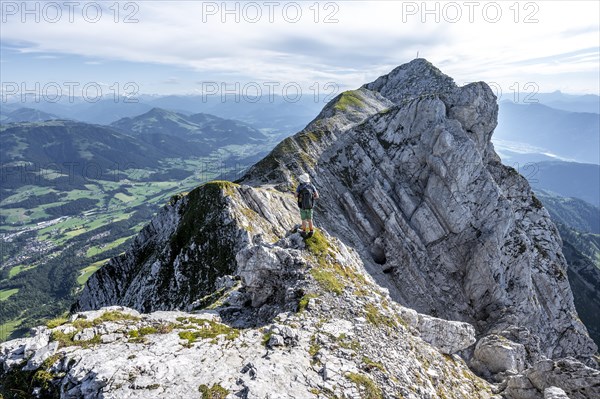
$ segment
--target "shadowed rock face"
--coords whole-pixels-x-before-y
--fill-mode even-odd
[[[308,173],[322,195],[315,212],[317,226],[340,243],[328,262],[339,262],[363,273],[388,290],[393,300],[420,313],[410,316],[423,339],[448,352],[460,351],[473,369],[490,380],[507,382],[511,398],[539,397],[561,378],[536,378],[543,361],[571,356],[595,367],[596,348],[575,312],[558,231],[522,176],[513,169],[502,165],[490,141],[497,119],[497,100],[486,83],[475,83],[460,87],[424,59],[417,59],[364,86],[334,98],[304,130],[282,142],[237,183],[211,183],[199,187],[186,196],[174,198],[139,235],[128,253],[111,261],[89,279],[75,310],[89,310],[111,305],[128,306],[144,312],[179,309],[190,311],[216,303],[222,290],[231,289],[227,275],[237,275],[240,281],[219,312],[229,324],[244,327],[267,324],[280,312],[295,309],[308,279],[304,249],[293,229],[299,218],[293,195],[298,174]],[[574,360],[580,380],[574,386],[562,387],[566,392],[597,392],[598,374]],[[472,324],[479,341],[474,346],[464,322]],[[429,320],[426,315],[464,323],[455,325]],[[323,312],[336,312],[337,308],[328,308]]]

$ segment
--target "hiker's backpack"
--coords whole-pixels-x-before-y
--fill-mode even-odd
[[[307,184],[303,184],[300,188],[299,192],[299,196],[298,203],[299,207],[304,210],[308,209],[312,209],[314,206],[314,194],[311,185]]]

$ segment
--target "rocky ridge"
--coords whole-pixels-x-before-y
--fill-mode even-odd
[[[192,313],[177,311],[157,311],[145,315],[126,307],[109,307],[96,311],[78,312],[58,326],[42,327],[35,330],[33,337],[3,344],[1,355],[5,369],[10,373],[16,365],[29,372],[40,397],[58,392],[64,398],[186,398],[204,387],[222,392],[224,396],[254,398],[277,397],[288,398],[339,397],[423,397],[490,398],[494,387],[473,374],[462,359],[453,354],[475,343],[475,331],[470,324],[433,318],[399,306],[361,270],[357,254],[331,237],[319,234],[315,240],[305,243],[296,232],[275,244],[259,246],[264,258],[284,250],[298,255],[295,269],[307,278],[286,280],[286,290],[301,290],[304,294],[291,310],[281,312],[253,328],[243,328],[245,316],[218,311],[236,308],[241,294],[231,276],[221,280],[226,290],[215,308]],[[283,273],[291,265],[277,261],[266,264],[272,273]],[[248,265],[244,273],[258,274],[261,270]]]
[[[317,118],[296,136],[286,139],[237,183],[213,182],[176,197],[145,227],[126,254],[113,260],[90,278],[68,324],[36,330],[35,337],[0,345],[0,362],[8,376],[29,372],[30,384],[41,395],[53,391],[70,398],[186,397],[192,390],[223,397],[474,398],[592,398],[600,395],[600,383],[595,346],[575,312],[558,231],[522,176],[500,163],[490,141],[498,114],[495,96],[483,82],[460,87],[425,60],[417,59],[354,91],[345,92],[328,104]],[[322,194],[315,214],[322,233],[304,242],[294,230],[298,212],[291,193],[297,174],[308,172]],[[115,304],[148,313],[115,322],[102,320],[102,313],[81,312]],[[129,356],[141,356],[150,369]],[[46,379],[36,378],[34,373],[45,372]],[[117,362],[104,368],[106,358]]]

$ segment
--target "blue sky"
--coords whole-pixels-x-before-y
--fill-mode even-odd
[[[209,81],[232,88],[253,82],[267,90],[270,84],[278,95],[285,84],[297,84],[305,91],[323,89],[331,81],[341,90],[355,88],[412,59],[418,54],[432,62],[460,84],[481,80],[491,83],[505,96],[531,82],[540,92],[559,90],[564,92],[599,94],[600,52],[599,1],[495,1],[464,2],[380,1],[290,2],[210,2],[194,1],[78,2],[79,6],[70,9],[62,2],[28,2],[25,10],[21,1],[2,1],[1,48],[1,81],[23,83],[27,85],[72,82],[96,82],[108,92],[108,87],[134,82],[140,93],[157,94],[200,93]]]

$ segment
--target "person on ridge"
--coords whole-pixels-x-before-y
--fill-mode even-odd
[[[301,226],[301,234],[305,237],[311,237],[314,233],[314,228],[312,219],[313,217],[313,211],[315,200],[319,198],[318,192],[315,186],[310,182],[310,178],[308,174],[304,173],[299,178],[300,183],[296,191],[296,195],[301,216],[302,223]]]

